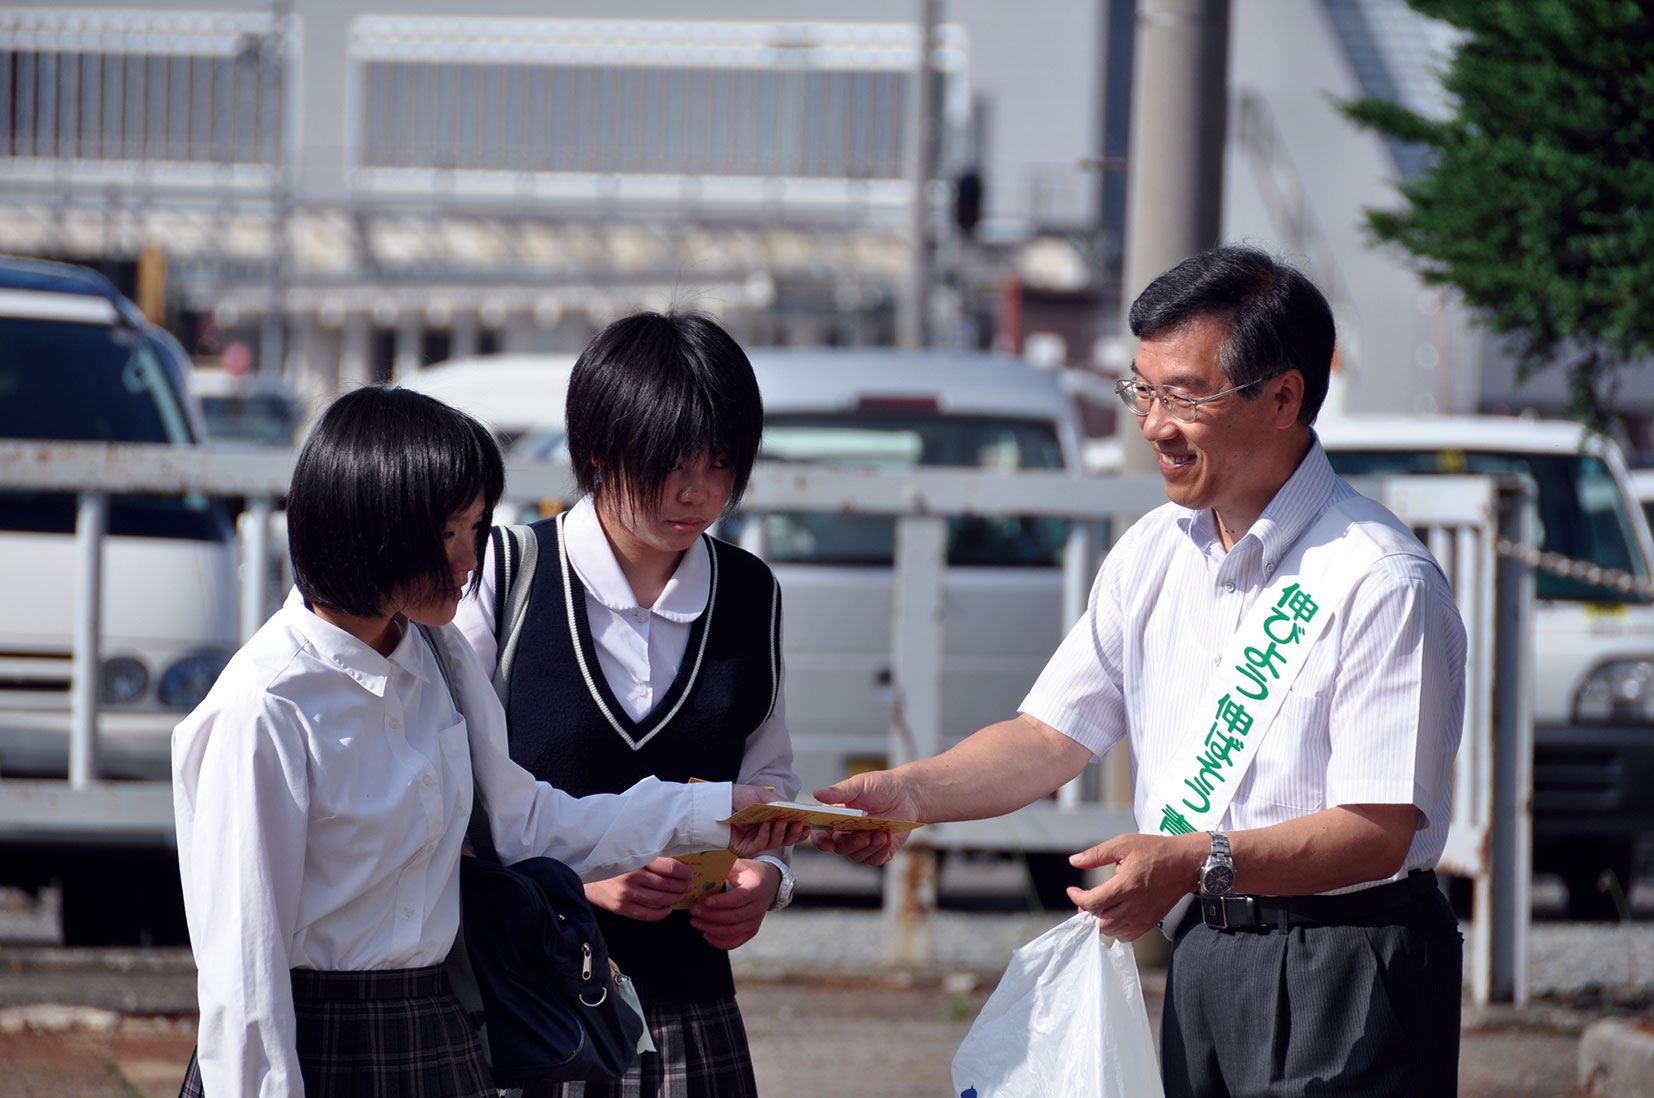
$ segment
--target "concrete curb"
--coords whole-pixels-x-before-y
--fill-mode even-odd
[[[1646,1098],[1654,1088],[1654,1019],[1630,1020],[1618,1018],[1604,1018],[1589,1023],[1582,1032],[1579,1048],[1579,1079],[1587,1094],[1599,1098]]]
[[[69,1030],[112,1031],[119,1026],[122,1017],[117,1012],[96,1008],[58,1004],[36,1004],[27,1006],[0,1009],[0,1034],[12,1034],[28,1031],[59,1032]]]

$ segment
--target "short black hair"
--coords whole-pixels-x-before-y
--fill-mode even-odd
[[[738,344],[716,323],[700,314],[642,312],[616,320],[592,339],[575,363],[569,380],[565,417],[570,458],[580,490],[593,495],[614,490],[621,499],[640,506],[656,506],[672,468],[681,459],[706,453],[725,456],[735,474],[727,509],[734,509],[745,489],[759,448],[763,421],[762,399],[750,362]]]
[[[480,495],[485,505],[477,546],[479,561],[495,505],[503,493],[504,473],[500,452],[490,433],[473,418],[429,396],[400,388],[364,387],[341,396],[325,411],[305,442],[293,474],[287,505],[289,544],[296,585],[308,602],[360,617],[377,617],[396,594],[430,583],[435,590],[446,589],[453,582],[441,533],[451,516],[470,507]]]
[[[1301,272],[1258,249],[1231,244],[1207,250],[1186,259],[1152,281],[1131,305],[1128,322],[1133,336],[1150,339],[1173,334],[1204,316],[1223,320],[1228,330],[1220,352],[1220,364],[1231,385],[1239,386],[1272,378],[1293,369],[1303,377],[1305,391],[1297,422],[1312,425],[1326,397],[1336,337],[1333,315],[1325,297]],[[1239,394],[1249,400],[1260,396],[1256,386]]]

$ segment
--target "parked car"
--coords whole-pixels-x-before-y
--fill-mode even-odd
[[[1613,917],[1638,868],[1639,843],[1654,836],[1654,603],[1649,592],[1654,569],[1649,527],[1617,446],[1575,424],[1502,417],[1352,416],[1323,419],[1317,429],[1335,468],[1345,476],[1453,473],[1526,475],[1537,488],[1540,550],[1631,575],[1638,583],[1628,592],[1536,569],[1535,656],[1534,867],[1561,875],[1568,888],[1570,913],[1577,917]]]
[[[282,378],[256,373],[234,374],[218,368],[195,366],[186,375],[189,393],[200,409],[207,439],[211,441],[285,447],[293,446],[306,417],[304,404],[291,385]]]
[[[110,499],[105,554],[99,762],[103,778],[167,778],[171,728],[208,690],[238,643],[237,551],[228,519],[219,502],[199,496],[131,495]],[[183,352],[94,271],[64,265],[0,257],[0,436],[9,439],[157,444],[188,448],[200,442],[200,421],[185,392]],[[0,570],[16,578],[0,626],[0,777],[60,778],[66,775],[76,560],[74,494],[0,488]],[[106,833],[57,841],[34,832],[0,834],[0,882],[28,887],[61,884],[65,938],[72,943],[120,940],[178,940],[183,930],[171,849],[134,849],[114,820]]]

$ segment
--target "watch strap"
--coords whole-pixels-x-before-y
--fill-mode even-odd
[[[761,854],[755,860],[765,862],[775,866],[781,874],[780,881],[775,898],[767,911],[779,911],[789,906],[793,899],[796,877],[785,861],[773,855]]]

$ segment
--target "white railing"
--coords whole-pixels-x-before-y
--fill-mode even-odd
[[[1531,822],[1531,570],[1494,552],[1497,538],[1532,543],[1531,485],[1482,477],[1399,477],[1361,485],[1420,531],[1452,581],[1469,636],[1466,719],[1458,762],[1455,811],[1443,867],[1476,881],[1471,990],[1478,1001],[1526,999],[1525,964]],[[901,716],[890,732],[891,760],[930,755],[941,748],[942,596],[948,516],[1007,514],[1072,519],[1064,572],[1063,628],[1079,618],[1100,552],[1089,533],[1097,522],[1141,514],[1165,501],[1161,482],[1154,476],[1088,477],[1059,472],[994,473],[949,469],[910,471],[760,464],[743,501],[744,512],[800,511],[889,514],[897,518],[892,653],[893,678]],[[162,447],[0,442],[0,487],[76,492],[82,501],[76,540],[82,563],[73,630],[76,652],[69,782],[0,780],[0,834],[87,831],[116,822],[170,837],[171,807],[165,783],[101,783],[96,773],[97,699],[94,676],[101,625],[102,502],[111,493],[197,493],[247,498],[242,523],[244,637],[270,613],[271,570],[279,566],[270,531],[294,463],[291,452],[192,452]],[[1136,827],[1124,782],[1103,782],[1095,795],[1078,779],[1056,797],[995,820],[934,825],[918,832],[885,880],[894,961],[912,963],[932,958],[929,924],[935,896],[935,852],[943,848],[1075,851]],[[565,465],[538,463],[509,468],[507,501],[571,500],[574,488]]]

